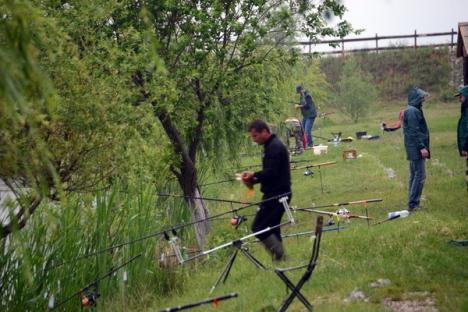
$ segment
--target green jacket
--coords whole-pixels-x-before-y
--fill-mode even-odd
[[[458,122],[457,131],[457,142],[458,148],[460,155],[463,150],[468,152],[468,97],[466,97],[464,102],[462,103],[461,108],[461,116]]]
[[[403,119],[404,142],[408,160],[417,160],[422,159],[420,151],[421,149],[426,148],[429,152],[429,133],[425,118],[422,109],[423,98],[428,94],[419,88],[414,87],[410,89],[408,96],[408,105],[405,111]]]

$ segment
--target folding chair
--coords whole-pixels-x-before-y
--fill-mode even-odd
[[[287,287],[291,292],[288,296],[283,302],[281,306],[278,311],[282,312],[287,310],[289,306],[296,297],[301,301],[308,310],[308,311],[312,311],[313,307],[300,291],[303,286],[310,278],[314,270],[317,263],[322,232],[323,222],[323,217],[320,215],[317,219],[315,231],[315,237],[314,241],[310,260],[308,264],[304,265],[286,268],[282,269],[276,267],[275,272],[281,279]],[[302,269],[306,267],[306,270],[296,285],[294,285],[285,273],[294,270]]]

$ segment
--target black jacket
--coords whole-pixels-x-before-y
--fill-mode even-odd
[[[268,198],[276,195],[280,195],[284,193],[291,192],[291,185],[290,166],[288,150],[275,134],[272,135],[264,145],[264,152],[262,158],[262,170],[255,173],[256,183],[261,183],[261,190],[264,195],[264,198]]]

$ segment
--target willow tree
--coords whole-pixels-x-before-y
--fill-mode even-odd
[[[153,108],[154,115],[163,127],[174,153],[170,167],[187,198],[194,220],[204,219],[208,213],[203,202],[192,199],[199,196],[197,170],[199,154],[209,133],[228,133],[231,138],[239,136],[243,129],[226,130],[231,124],[244,125],[246,121],[242,119],[244,109],[259,113],[275,99],[269,97],[264,90],[254,88],[263,84],[259,81],[250,81],[255,96],[248,96],[251,102],[244,106],[240,87],[248,69],[258,69],[274,55],[274,51],[284,50],[291,39],[300,34],[312,40],[326,36],[342,37],[351,31],[350,25],[344,20],[333,27],[327,25],[328,17],[333,14],[341,19],[346,9],[337,1],[326,0],[320,1],[214,0],[192,1],[162,1],[143,0],[126,2],[111,14],[113,35],[119,43],[125,41],[125,29],[132,28],[151,32],[157,40],[157,55],[162,59],[164,70],[156,70],[157,65],[150,60],[131,76],[140,93],[138,105],[150,104]],[[197,227],[197,236],[200,247],[204,245],[204,238],[209,229],[209,222],[200,222]]]
[[[55,1],[43,1],[39,4],[26,1],[5,1],[0,6],[0,11],[4,13],[0,18],[0,178],[5,181],[16,194],[18,207],[14,205],[9,209],[10,217],[0,223],[0,237],[4,237],[25,226],[28,220],[45,198],[56,201],[73,192],[89,192],[109,184],[111,178],[125,173],[129,166],[127,159],[129,142],[138,140],[142,132],[155,134],[139,112],[126,103],[130,93],[126,88],[129,80],[119,74],[109,53],[118,58],[122,55],[115,50],[114,41],[95,29],[103,29],[108,19],[108,13],[97,10],[95,6],[82,6],[80,10],[75,10],[70,6],[57,5]]]

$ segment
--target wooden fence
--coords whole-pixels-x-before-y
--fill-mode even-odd
[[[375,35],[375,37],[367,37],[344,39],[346,38],[340,39],[317,41],[305,41],[299,42],[295,45],[302,47],[308,47],[308,54],[313,53],[312,46],[327,44],[338,44],[341,46],[341,50],[325,51],[316,53],[325,54],[336,54],[341,53],[343,56],[345,53],[360,52],[368,52],[373,51],[378,53],[379,51],[401,49],[427,47],[448,47],[453,48],[456,44],[455,39],[456,41],[457,32],[452,28],[451,32],[427,33],[418,33],[415,29],[414,34],[406,35],[382,36]],[[450,43],[430,44],[418,44],[418,38],[439,37],[441,36],[450,36],[451,38]],[[401,39],[407,39],[409,38],[413,38],[413,44],[404,46],[403,45],[387,46],[378,45],[380,40]],[[362,42],[365,41],[375,41],[375,47],[371,48],[345,49],[345,43],[354,42]]]

